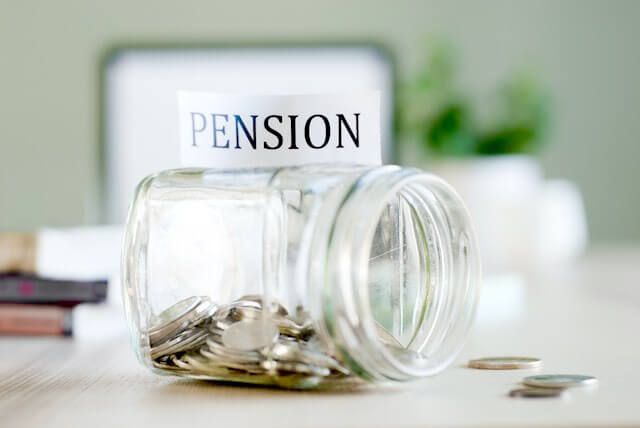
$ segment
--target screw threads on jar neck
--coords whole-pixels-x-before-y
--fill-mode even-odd
[[[362,377],[384,380],[407,380],[437,373],[450,363],[462,347],[474,313],[480,272],[476,243],[469,216],[461,200],[451,187],[436,177],[414,170],[388,166],[370,170],[359,177],[343,194],[333,209],[334,215],[324,217],[315,236],[327,236],[317,243],[315,256],[321,259],[312,266],[309,277],[313,287],[321,293],[322,317],[327,334],[335,347],[352,369]]]

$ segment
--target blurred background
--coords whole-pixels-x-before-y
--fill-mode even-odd
[[[319,43],[371,42],[384,48],[392,63],[395,76],[396,133],[395,161],[450,172],[452,181],[468,182],[493,173],[484,166],[459,169],[459,163],[509,154],[527,155],[516,176],[528,175],[526,180],[542,180],[536,174],[567,179],[570,203],[563,221],[572,223],[584,221],[574,213],[584,203],[591,244],[631,244],[640,241],[640,193],[635,186],[640,180],[640,121],[636,117],[640,108],[640,47],[640,1],[494,1],[472,2],[424,1],[326,1],[315,4],[291,1],[247,2],[184,1],[160,5],[156,2],[114,0],[107,2],[65,1],[54,2],[0,1],[0,230],[32,229],[42,226],[67,226],[100,223],[102,166],[100,142],[102,129],[101,67],[113,46],[140,45],[252,43]],[[580,247],[586,239],[581,230],[575,230],[572,245]]]
[[[431,170],[453,184],[467,203],[478,233],[483,269],[483,284],[467,356],[530,354],[544,358],[546,368],[600,376],[602,390],[525,416],[523,405],[499,408],[497,385],[509,378],[475,385],[460,373],[424,390],[418,401],[403,393],[395,396],[408,404],[402,421],[420,417],[418,424],[437,423],[446,416],[420,411],[424,398],[445,412],[473,400],[455,420],[488,424],[488,413],[505,424],[526,418],[527,424],[602,424],[606,420],[632,425],[639,419],[632,392],[638,362],[640,213],[640,0],[326,0],[316,1],[0,0],[0,347],[11,351],[0,354],[0,409],[4,398],[8,423],[29,412],[35,421],[61,425],[72,419],[95,422],[100,407],[124,409],[121,417],[148,422],[151,414],[182,419],[181,404],[192,413],[199,394],[210,403],[213,392],[185,383],[148,382],[131,369],[120,350],[125,328],[119,283],[122,224],[135,182],[151,171],[177,166],[177,89],[236,92],[312,93],[381,89],[384,161]],[[276,400],[290,407],[294,396],[243,395],[242,390],[221,389],[221,401],[243,399],[268,423]],[[164,317],[151,313],[178,298],[159,286],[161,301],[148,304],[145,287],[138,304],[149,316],[142,325],[158,327]],[[16,335],[71,336],[78,339],[67,345],[11,339]],[[431,308],[432,296],[457,296],[446,281],[444,291],[418,293]],[[357,394],[352,417],[338,422],[347,425],[370,405]],[[175,290],[183,286],[166,269],[155,275]],[[381,408],[378,424],[396,420]],[[420,320],[443,319],[438,311]],[[336,418],[345,416],[330,409],[326,414]],[[246,56],[235,52],[251,46]],[[232,403],[228,415],[238,416]]]

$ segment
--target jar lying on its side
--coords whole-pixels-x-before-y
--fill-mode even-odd
[[[402,381],[424,377],[442,371],[460,351],[474,314],[480,274],[478,252],[469,216],[459,196],[443,180],[418,170],[391,166],[376,167],[311,165],[276,169],[225,170],[189,169],[168,171],[153,175],[140,182],[129,216],[123,255],[123,294],[133,345],[140,362],[157,372],[191,377],[303,388],[354,377],[372,381]]]

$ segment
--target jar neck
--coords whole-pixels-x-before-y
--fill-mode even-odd
[[[473,318],[480,275],[479,257],[469,215],[460,198],[450,186],[435,176],[416,170],[389,166],[367,170],[352,183],[324,199],[312,241],[309,281],[317,301],[321,303],[316,312],[326,336],[354,372],[365,378],[381,380],[408,380],[437,373],[451,363],[461,349]]]

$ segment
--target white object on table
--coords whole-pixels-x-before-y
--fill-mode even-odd
[[[431,165],[431,170],[445,179],[460,193],[469,210],[476,228],[483,261],[484,272],[499,273],[569,264],[584,252],[587,244],[587,227],[581,195],[576,185],[566,180],[544,180],[542,168],[534,157],[520,155],[504,155],[440,160]]]
[[[37,231],[35,273],[44,277],[58,279],[84,281],[108,279],[119,273],[120,265],[120,257],[124,227],[116,225],[104,225],[69,228],[44,228]]]

